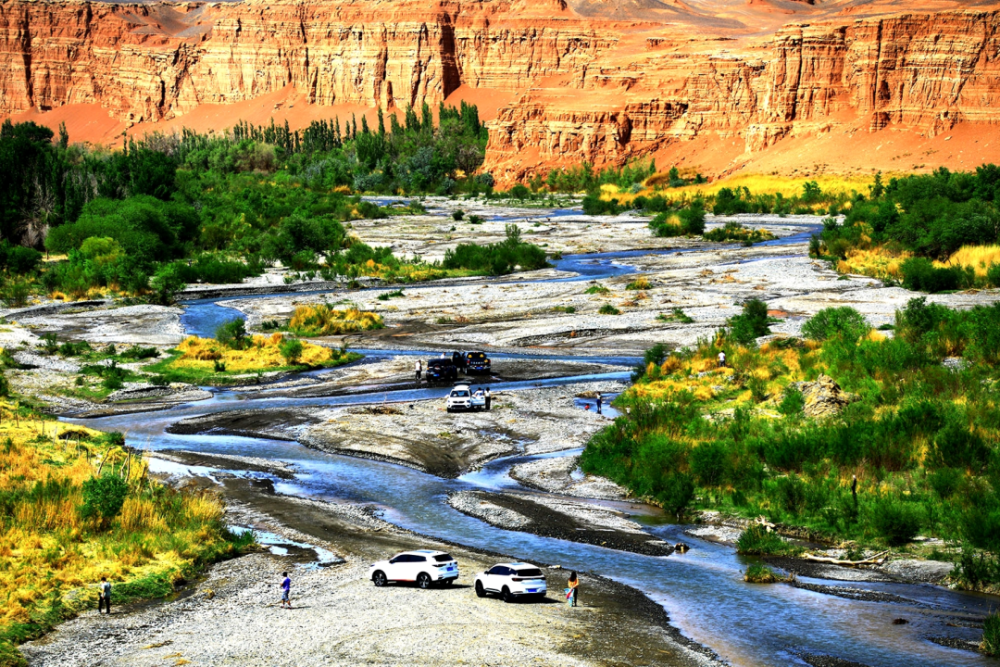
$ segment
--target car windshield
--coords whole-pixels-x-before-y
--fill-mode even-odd
[[[454,559],[449,554],[442,554],[434,556],[434,560],[437,562],[448,562]]]
[[[453,391],[451,395],[453,397],[468,397],[470,394],[468,390],[456,390],[458,391]]]
[[[517,576],[534,578],[544,576],[540,569],[534,568],[529,568],[527,569],[522,569],[517,571]]]

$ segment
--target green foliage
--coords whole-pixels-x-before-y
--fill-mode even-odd
[[[675,212],[667,211],[659,212],[648,224],[656,236],[667,237],[686,235],[700,235],[704,233],[705,227],[705,211],[701,200],[696,200]],[[648,205],[648,201],[643,203]]]
[[[871,522],[873,527],[889,546],[898,546],[910,542],[919,532],[924,520],[922,507],[918,504],[905,502],[892,498],[881,498],[874,503],[871,509]]]
[[[801,549],[783,540],[776,532],[769,531],[763,524],[751,523],[740,535],[737,541],[737,553],[744,555],[769,556],[784,556],[793,555],[801,551]]]
[[[238,318],[224,323],[217,328],[215,334],[215,339],[221,344],[232,349],[237,350],[244,349],[247,343],[247,332],[244,318]]]
[[[901,264],[900,270],[903,275],[903,286],[910,290],[934,293],[938,292],[957,290],[963,281],[964,273],[960,267],[952,267],[940,268],[934,267],[929,259],[922,257],[914,257],[906,260]]]
[[[819,341],[823,341],[838,336],[849,342],[854,343],[867,334],[871,327],[860,313],[851,307],[845,306],[822,309],[818,312],[803,325],[802,330],[804,335],[808,338]]]
[[[750,583],[763,584],[778,583],[788,581],[794,579],[791,575],[787,577],[780,576],[770,568],[762,564],[755,563],[750,565],[744,575],[744,581]]]
[[[665,314],[661,313],[657,317],[658,320],[666,322],[675,322],[685,324],[690,324],[695,322],[695,320],[684,312],[681,308],[673,308],[671,314]]]
[[[805,406],[805,400],[801,391],[790,387],[786,390],[780,403],[778,409],[781,414],[789,416],[793,416],[801,414]]]
[[[503,242],[490,244],[484,246],[474,243],[460,244],[453,250],[447,250],[441,266],[448,269],[462,269],[478,271],[485,271],[490,275],[503,275],[512,272],[518,268],[522,270],[534,270],[549,266],[544,251],[539,247],[521,240],[519,227],[509,223],[506,227],[506,238]]]
[[[742,313],[729,319],[727,336],[737,343],[745,345],[753,344],[757,338],[770,333],[766,302],[755,298],[749,300],[743,304]]]
[[[734,241],[738,241],[749,244],[772,239],[773,235],[762,229],[750,229],[737,222],[727,222],[723,227],[714,229],[704,233],[703,238],[708,241],[717,242]]]
[[[128,493],[128,484],[119,476],[112,474],[105,474],[99,477],[93,477],[85,481],[82,486],[83,498],[83,504],[80,511],[83,518],[96,518],[106,524],[116,517],[120,512]]]
[[[287,339],[282,341],[279,348],[282,355],[288,365],[295,365],[300,359],[304,349],[301,341],[297,339]]]
[[[396,290],[389,292],[385,292],[379,295],[376,299],[383,301],[387,301],[393,298],[403,298],[404,294],[402,290]]]
[[[981,649],[986,655],[995,656],[1000,656],[1000,612],[993,612],[985,618],[983,625],[983,639],[981,645]]]
[[[604,304],[599,308],[598,313],[604,315],[618,315],[622,312],[617,308],[610,304]]]
[[[596,294],[601,295],[610,293],[610,289],[605,286],[598,283],[590,286],[586,289],[584,293],[587,294],[592,295]]]
[[[11,245],[7,239],[2,239],[0,243],[0,271],[6,271],[11,274],[20,275],[33,273],[41,262],[42,254],[33,248]]]

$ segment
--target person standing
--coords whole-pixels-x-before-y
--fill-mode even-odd
[[[602,415],[602,408],[603,398],[601,393],[597,392],[596,398],[596,402],[597,414]]]
[[[486,411],[491,411],[491,395],[489,387],[485,387],[485,407]]]
[[[291,581],[286,571],[282,575],[284,578],[281,584],[282,593],[281,602],[281,607],[291,609],[290,598],[290,593]]]
[[[724,351],[720,351],[718,355],[718,365],[720,369],[726,367],[726,355]]]
[[[107,581],[106,577],[102,577],[99,587],[99,615],[104,607],[108,615],[111,613],[111,604],[110,600],[111,590],[111,584]]]
[[[572,607],[576,607],[579,589],[579,579],[576,572],[572,570],[567,585],[567,604]]]
[[[857,499],[857,479],[856,475],[852,475],[852,479],[850,487],[853,499],[854,504],[857,505],[858,500]]]
[[[415,364],[415,375],[416,383],[419,385],[421,381],[422,369],[422,362],[418,359]]]

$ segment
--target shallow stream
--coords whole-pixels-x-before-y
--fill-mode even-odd
[[[980,618],[999,602],[995,598],[957,593],[935,586],[803,580],[812,583],[883,592],[908,600],[902,603],[860,602],[784,585],[748,585],[741,580],[748,560],[736,555],[733,549],[686,535],[683,526],[649,520],[648,531],[671,543],[683,541],[693,546],[689,553],[660,558],[638,555],[496,528],[455,511],[445,501],[450,492],[469,489],[523,489],[507,474],[511,465],[533,458],[520,456],[491,462],[480,470],[448,481],[399,465],[320,452],[295,443],[230,436],[166,434],[165,427],[187,417],[232,409],[268,409],[430,399],[445,396],[446,387],[300,399],[217,390],[213,399],[160,412],[113,416],[85,421],[89,427],[126,432],[129,445],[153,450],[176,449],[271,459],[294,465],[294,479],[271,478],[277,492],[321,499],[358,501],[378,505],[388,521],[423,534],[532,561],[601,574],[639,589],[664,606],[676,626],[687,636],[708,647],[734,665],[799,665],[803,654],[824,654],[877,667],[998,664],[970,652],[945,648],[926,639],[941,636],[976,638],[977,631],[957,626],[969,618]],[[571,279],[589,280],[632,272],[627,260],[651,251],[569,256],[557,262],[558,269],[579,274]],[[490,385],[496,390],[514,391],[601,379],[626,380],[636,359],[628,357],[569,357],[573,360],[600,361],[623,366],[621,372],[525,382],[500,382]],[[189,333],[205,335],[240,313],[211,300],[188,303],[183,321]],[[621,502],[613,505],[638,514],[656,514],[651,508]],[[779,245],[802,242],[816,227],[811,225],[804,233],[768,244]],[[177,473],[179,464],[153,459],[153,468]],[[496,354],[493,358],[536,358],[540,355]],[[211,474],[210,469],[184,466],[194,474]],[[376,355],[422,352],[369,351]],[[577,455],[579,450],[541,456]],[[893,625],[895,618],[906,618],[909,624]]]

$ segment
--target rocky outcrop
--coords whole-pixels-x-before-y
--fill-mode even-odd
[[[516,94],[491,125],[487,163],[501,178],[521,176],[538,163],[579,162],[616,163],[700,136],[741,139],[748,152],[763,150],[786,136],[821,133],[846,124],[868,132],[898,125],[934,135],[961,123],[993,123],[1000,90],[1000,12],[983,10],[896,14],[896,5],[854,4],[844,13],[805,2],[749,3],[748,10],[805,22],[789,24],[769,33],[729,16],[712,16],[679,3],[673,5],[575,1],[481,0],[310,2],[279,0],[273,2],[112,4],[77,0],[4,0],[0,5],[0,114],[45,110],[72,103],[96,103],[127,124],[173,119],[201,105],[239,102],[293,87],[315,105],[351,104],[392,109],[439,102],[462,86]]]
[[[813,382],[794,382],[791,386],[801,392],[805,401],[803,412],[807,417],[825,417],[837,415],[847,405],[858,400],[856,395],[842,390],[840,386],[830,377],[826,375],[821,375]]]

